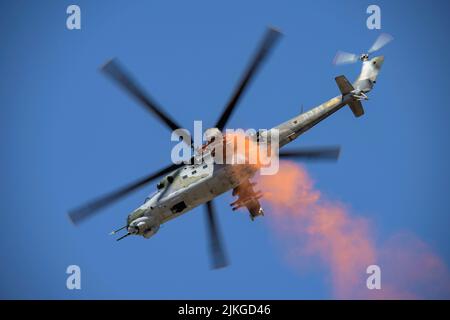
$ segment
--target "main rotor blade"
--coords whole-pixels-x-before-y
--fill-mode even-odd
[[[336,65],[347,64],[351,63],[355,63],[359,58],[359,56],[355,54],[342,51],[338,51],[333,61],[333,64]]]
[[[240,98],[246,87],[262,63],[281,34],[277,29],[269,28],[266,33],[257,52],[254,56],[250,64],[246,70],[238,85],[235,89],[233,94],[224,109],[221,115],[217,121],[215,127],[222,131],[229,119]]]
[[[162,122],[173,131],[182,127],[173,120],[170,116],[166,114],[163,110],[150,96],[145,94],[143,90],[139,87],[129,74],[127,74],[117,61],[114,59],[107,62],[101,69],[106,74],[116,81],[120,86],[132,96],[136,99],[145,107],[149,110]]]
[[[210,248],[211,252],[210,252],[212,259],[212,267],[215,269],[225,267],[229,264],[228,263],[223,248],[221,239],[216,220],[217,214],[216,216],[215,208],[212,201],[206,202],[207,217],[207,221],[208,225],[207,226],[209,234]]]
[[[129,194],[134,191],[144,186],[153,180],[176,169],[182,165],[173,164],[158,171],[138,180],[127,185],[115,191],[102,196],[78,208],[69,212],[69,217],[74,224],[76,225],[80,223],[86,219],[90,217],[101,209],[107,206]]]
[[[335,161],[339,158],[340,150],[340,146],[335,146],[331,147],[306,148],[293,150],[289,150],[281,151],[279,153],[280,158],[293,158],[305,160],[328,160]]]
[[[372,46],[369,50],[368,52],[369,54],[381,49],[383,47],[393,40],[393,38],[391,35],[384,33],[382,33],[375,41]]]

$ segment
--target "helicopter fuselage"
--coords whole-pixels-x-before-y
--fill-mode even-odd
[[[157,192],[148,197],[144,204],[130,214],[127,220],[127,229],[130,234],[139,235],[149,238],[157,232],[161,224],[180,216],[198,206],[205,203],[226,192],[234,189],[251,178],[258,172],[258,168],[253,165],[241,164],[219,164],[204,162],[196,164],[183,166],[167,175],[159,182]],[[343,76],[336,78],[337,83],[342,94],[335,97],[267,131],[262,131],[258,141],[263,141],[269,137],[270,131],[277,130],[279,140],[278,144],[280,148],[288,144],[326,118],[348,104],[356,116],[362,115],[363,111],[358,115],[353,106],[368,98],[365,94],[372,89],[384,60],[382,56],[363,62],[361,73],[352,86]],[[344,83],[340,82],[344,78]]]
[[[158,185],[158,190],[147,198],[144,204],[130,214],[127,221],[130,231],[148,238],[155,234],[160,225],[182,215],[198,206],[207,202],[222,194],[235,188],[255,175],[259,171],[255,166],[243,164],[219,164],[203,162],[199,164],[186,165],[165,176]],[[280,148],[290,143],[312,127],[349,103],[353,98],[349,96],[339,95],[316,107],[289,120],[271,129],[278,131]],[[268,130],[263,133],[259,139],[265,139]]]

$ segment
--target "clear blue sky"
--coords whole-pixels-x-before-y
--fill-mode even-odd
[[[141,203],[154,185],[127,198],[78,228],[70,224],[66,214],[68,209],[168,163],[172,145],[168,131],[97,70],[110,57],[118,57],[145,87],[168,111],[189,129],[196,119],[211,124],[218,115],[267,25],[279,26],[284,36],[250,88],[230,122],[233,127],[269,128],[297,114],[302,104],[308,109],[338,94],[333,78],[342,73],[353,79],[359,71],[359,65],[335,67],[331,63],[337,49],[359,52],[365,51],[380,32],[366,29],[366,8],[372,1],[81,1],[2,1],[0,8],[0,113],[1,169],[0,298],[332,298],[328,273],[322,268],[299,275],[285,263],[276,238],[264,218],[251,223],[246,214],[232,214],[229,208],[230,196],[226,195],[217,200],[221,225],[232,265],[220,271],[209,271],[203,212],[200,208],[164,226],[152,240],[134,238],[117,243],[107,233],[122,225],[127,214]],[[318,186],[328,197],[347,203],[357,213],[374,221],[377,237],[382,239],[399,230],[411,230],[426,242],[449,264],[449,183],[448,120],[450,115],[448,17],[449,1],[375,1],[382,9],[382,31],[392,34],[396,40],[384,49],[385,61],[377,86],[365,104],[366,116],[356,120],[346,108],[307,133],[295,146],[342,144],[342,156],[338,164],[316,164],[306,166]],[[65,25],[67,5],[79,4],[82,11],[82,31],[68,31]],[[67,291],[65,268],[71,264],[80,265],[82,272],[82,291]]]

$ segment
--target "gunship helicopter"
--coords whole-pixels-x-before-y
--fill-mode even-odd
[[[219,232],[213,199],[229,190],[238,199],[231,204],[233,209],[246,208],[252,219],[262,216],[264,212],[259,201],[263,193],[254,190],[255,184],[249,180],[257,173],[258,169],[249,165],[218,164],[204,161],[194,161],[194,155],[187,163],[173,163],[125,186],[91,201],[69,212],[69,217],[76,226],[109,205],[143,187],[158,178],[163,177],[157,185],[157,191],[147,197],[142,205],[128,215],[125,226],[112,232],[112,235],[124,229],[127,233],[116,240],[120,240],[132,235],[150,238],[156,233],[161,225],[201,205],[205,206],[209,237],[209,241],[213,268],[223,267],[228,264]],[[351,63],[362,60],[362,70],[352,85],[344,75],[334,78],[341,94],[271,129],[279,132],[279,148],[288,144],[320,122],[348,104],[355,117],[363,116],[364,111],[361,101],[368,100],[368,92],[372,90],[384,60],[383,56],[371,58],[368,56],[385,45],[393,38],[383,33],[377,39],[369,51],[361,56],[339,51],[334,61],[335,64]],[[222,132],[246,89],[279,38],[281,33],[273,28],[268,28],[255,54],[214,126],[209,130],[211,139],[202,147],[207,148],[217,134]],[[159,106],[149,95],[144,92],[116,60],[110,60],[100,69],[110,77],[167,127],[173,131],[182,127]],[[279,157],[307,160],[337,160],[340,151],[340,147],[323,147],[296,149],[278,151]],[[257,139],[264,139],[268,137],[262,134]]]

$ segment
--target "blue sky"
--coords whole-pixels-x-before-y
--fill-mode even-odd
[[[203,211],[197,209],[165,225],[152,240],[133,238],[117,243],[107,233],[122,225],[127,214],[141,204],[154,185],[134,194],[76,229],[65,215],[69,209],[170,162],[171,133],[97,70],[109,58],[118,57],[148,91],[184,126],[191,129],[194,120],[203,120],[206,125],[214,122],[268,24],[279,27],[285,35],[250,87],[228,125],[234,127],[269,128],[299,113],[302,105],[308,109],[338,94],[333,78],[343,73],[352,80],[360,70],[358,65],[335,67],[331,63],[337,49],[359,53],[367,50],[380,31],[366,29],[366,7],[373,2],[361,1],[91,1],[75,1],[82,9],[82,31],[68,31],[65,26],[67,1],[3,1],[1,5],[0,95],[1,183],[1,247],[0,298],[289,298],[333,298],[326,269],[320,268],[299,275],[285,263],[280,245],[265,218],[252,223],[246,214],[232,214],[229,209],[230,195],[221,196],[217,202],[222,230],[232,265],[228,269],[209,271]],[[347,109],[343,109],[296,141],[295,146],[342,144],[342,156],[337,164],[306,164],[319,190],[330,198],[347,204],[359,215],[373,220],[376,236],[381,240],[400,229],[414,232],[434,249],[446,263],[450,264],[449,227],[449,154],[448,150],[449,86],[448,1],[375,1],[382,8],[382,31],[392,34],[396,40],[383,49],[385,61],[376,87],[365,104],[366,116],[356,120]],[[82,291],[66,290],[66,266],[78,264],[82,271]]]

